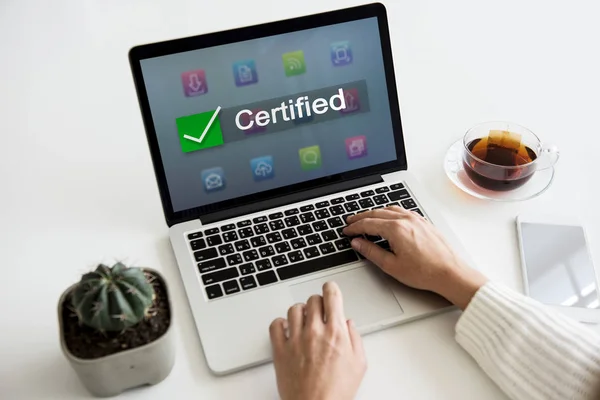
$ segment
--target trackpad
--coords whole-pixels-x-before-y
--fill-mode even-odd
[[[357,327],[360,327],[380,322],[401,315],[403,311],[392,292],[388,287],[381,272],[374,267],[366,266],[306,282],[290,286],[294,301],[305,303],[311,295],[316,294],[322,295],[322,285],[330,280],[337,283],[342,292],[346,318],[354,321]]]

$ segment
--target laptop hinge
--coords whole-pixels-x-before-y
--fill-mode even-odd
[[[268,200],[224,210],[209,214],[203,215],[200,219],[204,225],[228,219],[269,209],[299,202],[335,193],[383,182],[383,177],[379,174],[333,184],[324,185],[324,186],[287,195]]]

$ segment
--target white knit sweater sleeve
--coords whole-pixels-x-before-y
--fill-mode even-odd
[[[475,360],[487,375],[512,399],[575,400],[600,399],[600,336],[588,328],[552,309],[496,283],[488,282],[475,295],[456,325],[456,340]]]

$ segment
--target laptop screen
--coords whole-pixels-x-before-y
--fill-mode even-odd
[[[140,60],[140,66],[172,206],[174,212],[195,208],[396,160],[397,156],[377,16],[352,21],[247,40]]]

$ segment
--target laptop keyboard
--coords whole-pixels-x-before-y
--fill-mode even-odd
[[[348,216],[374,209],[395,205],[424,215],[402,183],[380,187],[282,211],[188,234],[189,245],[201,276],[208,299],[214,299],[343,265],[364,258],[351,248],[350,239],[342,233]],[[364,237],[389,251],[389,244],[381,237],[368,235]]]

